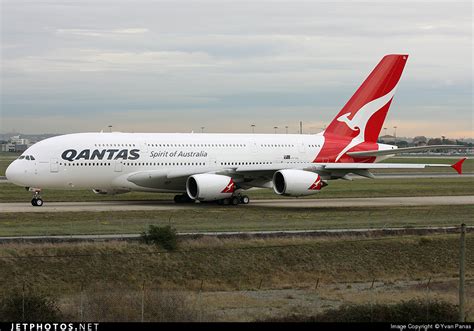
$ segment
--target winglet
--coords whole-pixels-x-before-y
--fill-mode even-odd
[[[458,174],[462,174],[462,166],[463,162],[468,158],[463,158],[461,159],[457,162],[454,164],[450,166],[458,172]]]

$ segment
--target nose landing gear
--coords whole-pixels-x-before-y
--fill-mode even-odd
[[[33,197],[31,201],[31,204],[34,206],[40,207],[43,206],[43,201],[40,195],[41,191],[42,190],[35,189],[33,190],[34,194]]]

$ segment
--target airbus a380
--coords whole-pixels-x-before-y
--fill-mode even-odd
[[[99,194],[115,194],[136,191],[178,193],[174,202],[216,201],[221,204],[247,204],[250,199],[242,193],[249,188],[272,188],[277,195],[302,196],[318,193],[332,179],[349,179],[348,175],[353,174],[373,178],[370,169],[418,169],[428,167],[453,167],[460,175],[463,159],[454,164],[419,164],[377,163],[398,153],[434,149],[448,146],[429,146],[406,148],[376,143],[409,55],[386,55],[323,132],[315,135],[291,134],[225,134],[93,133],[69,134],[46,139],[35,144],[28,149],[6,169],[6,176],[8,180],[33,192],[32,206],[43,206],[43,201],[39,193],[44,189],[90,189]]]

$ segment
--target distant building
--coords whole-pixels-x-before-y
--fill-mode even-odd
[[[390,135],[379,136],[379,141],[381,141],[383,143],[395,143],[397,141],[397,137]]]
[[[10,137],[10,141],[12,144],[19,145],[26,145],[30,144],[30,140],[25,138],[21,138],[20,135],[18,135]]]
[[[5,144],[1,144],[1,151],[4,152],[15,152],[16,150],[16,145],[11,143],[7,143]]]

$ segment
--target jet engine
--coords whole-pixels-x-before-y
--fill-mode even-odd
[[[235,190],[235,184],[230,176],[211,174],[196,174],[198,175],[193,175],[188,178],[186,184],[186,190],[189,197],[195,200],[204,201],[213,201],[231,197]]]
[[[275,171],[273,178],[273,188],[276,194],[287,196],[304,196],[318,193],[326,184],[317,173],[302,170],[292,169],[287,169],[283,170]]]

